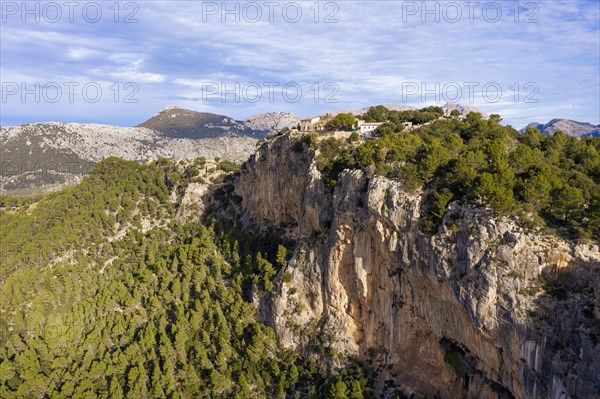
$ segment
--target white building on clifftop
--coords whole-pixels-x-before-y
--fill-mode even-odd
[[[362,121],[358,123],[358,128],[360,129],[360,133],[363,134],[371,133],[376,130],[379,126],[383,125],[383,123],[372,122],[362,122]]]

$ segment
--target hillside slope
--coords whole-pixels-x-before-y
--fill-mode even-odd
[[[175,163],[164,159],[148,164],[109,158],[98,163],[79,185],[39,198],[0,198],[0,235],[2,239],[0,262],[0,397],[4,399],[33,398],[233,398],[316,397],[334,398],[338,388],[357,397],[370,397],[370,381],[360,364],[349,361],[343,375],[333,372],[317,359],[279,348],[273,330],[256,321],[256,309],[248,299],[248,286],[261,281],[260,289],[266,289],[274,271],[286,261],[286,249],[275,240],[237,239],[212,224],[203,225],[198,222],[199,217],[177,218],[189,189],[193,192],[199,187],[210,196],[222,185],[208,185],[203,162]]]

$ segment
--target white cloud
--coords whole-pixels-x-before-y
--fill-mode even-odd
[[[154,73],[141,71],[144,65],[144,61],[142,57],[131,61],[130,63],[118,68],[118,70],[110,73],[110,76],[119,79],[126,80],[127,82],[142,83],[162,83],[165,79],[165,75]],[[119,58],[122,60],[125,58]]]
[[[52,30],[35,25],[3,28],[2,50],[4,70],[32,76],[42,73],[51,81],[53,77],[69,75],[94,80],[114,79],[149,84],[145,96],[149,107],[170,97],[195,97],[204,82],[242,83],[257,82],[297,82],[305,87],[313,83],[335,82],[339,87],[340,106],[361,107],[372,103],[400,103],[403,82],[425,82],[428,87],[449,82],[497,82],[505,89],[515,83],[536,82],[539,86],[539,104],[514,103],[506,99],[496,104],[488,104],[479,96],[473,105],[480,104],[486,111],[504,113],[505,119],[515,124],[535,117],[541,121],[557,116],[600,122],[599,67],[600,37],[598,29],[599,13],[596,2],[571,0],[538,2],[538,24],[515,23],[509,11],[497,24],[485,22],[479,13],[476,22],[462,21],[455,24],[431,21],[422,24],[420,16],[402,22],[402,3],[383,1],[338,2],[337,24],[313,23],[309,3],[302,3],[306,18],[296,24],[286,23],[278,13],[274,23],[220,23],[218,17],[202,22],[202,4],[198,2],[144,2],[136,16],[140,23],[127,25],[82,25],[52,26]],[[274,110],[285,109],[306,115],[335,106],[307,100],[296,104],[281,102],[255,104],[256,109]],[[248,104],[223,103],[218,113],[233,114],[247,110]],[[321,7],[321,19],[327,14]]]
[[[124,80],[128,82],[141,83],[162,83],[165,79],[165,75],[158,74],[154,73],[143,72],[131,71],[126,71],[122,72],[116,72],[109,74],[115,78]]]
[[[68,51],[68,57],[75,60],[82,60],[97,56],[101,54],[101,52],[94,50],[86,48],[70,48]]]

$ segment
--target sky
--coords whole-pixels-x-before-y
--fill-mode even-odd
[[[378,104],[402,104],[420,107],[454,102],[502,115],[505,123],[520,128],[533,121],[544,123],[556,117],[600,124],[600,0],[492,1],[349,1],[47,1],[29,2],[1,0],[0,5],[0,124],[5,126],[44,121],[94,123],[135,126],[170,105],[242,119],[257,113],[283,111],[306,117],[334,110],[350,110]]]

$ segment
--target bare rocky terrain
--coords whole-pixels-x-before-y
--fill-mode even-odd
[[[2,165],[2,175],[0,181],[0,194],[14,194],[52,191],[79,182],[91,167],[100,160],[113,156],[131,160],[154,160],[162,157],[191,160],[200,157],[212,158],[216,157],[240,163],[246,160],[254,150],[257,140],[251,137],[232,134],[219,137],[205,138],[182,138],[165,136],[159,132],[142,127],[121,127],[105,125],[50,122],[0,128],[0,153]]]
[[[483,118],[486,119],[490,116],[488,114],[475,107],[468,106],[464,106],[460,104],[452,103],[446,103],[442,108],[448,116],[453,110],[458,110],[461,114],[462,117],[464,117],[471,112],[474,112],[482,114]]]
[[[270,113],[254,115],[247,118],[244,121],[245,126],[253,130],[265,132],[273,132],[278,131],[284,128],[291,128],[297,126],[301,120],[297,116],[292,113],[284,112],[272,112]]]
[[[2,168],[0,179],[0,195],[15,194],[31,194],[53,191],[79,182],[95,163],[112,156],[130,160],[153,160],[163,157],[179,160],[190,160],[200,157],[211,159],[216,157],[238,163],[244,162],[254,150],[257,141],[272,132],[297,125],[300,120],[292,113],[277,112],[255,115],[243,121],[221,115],[200,112],[169,106],[136,127],[121,127],[108,125],[48,122],[4,127],[0,127],[0,152]]]

